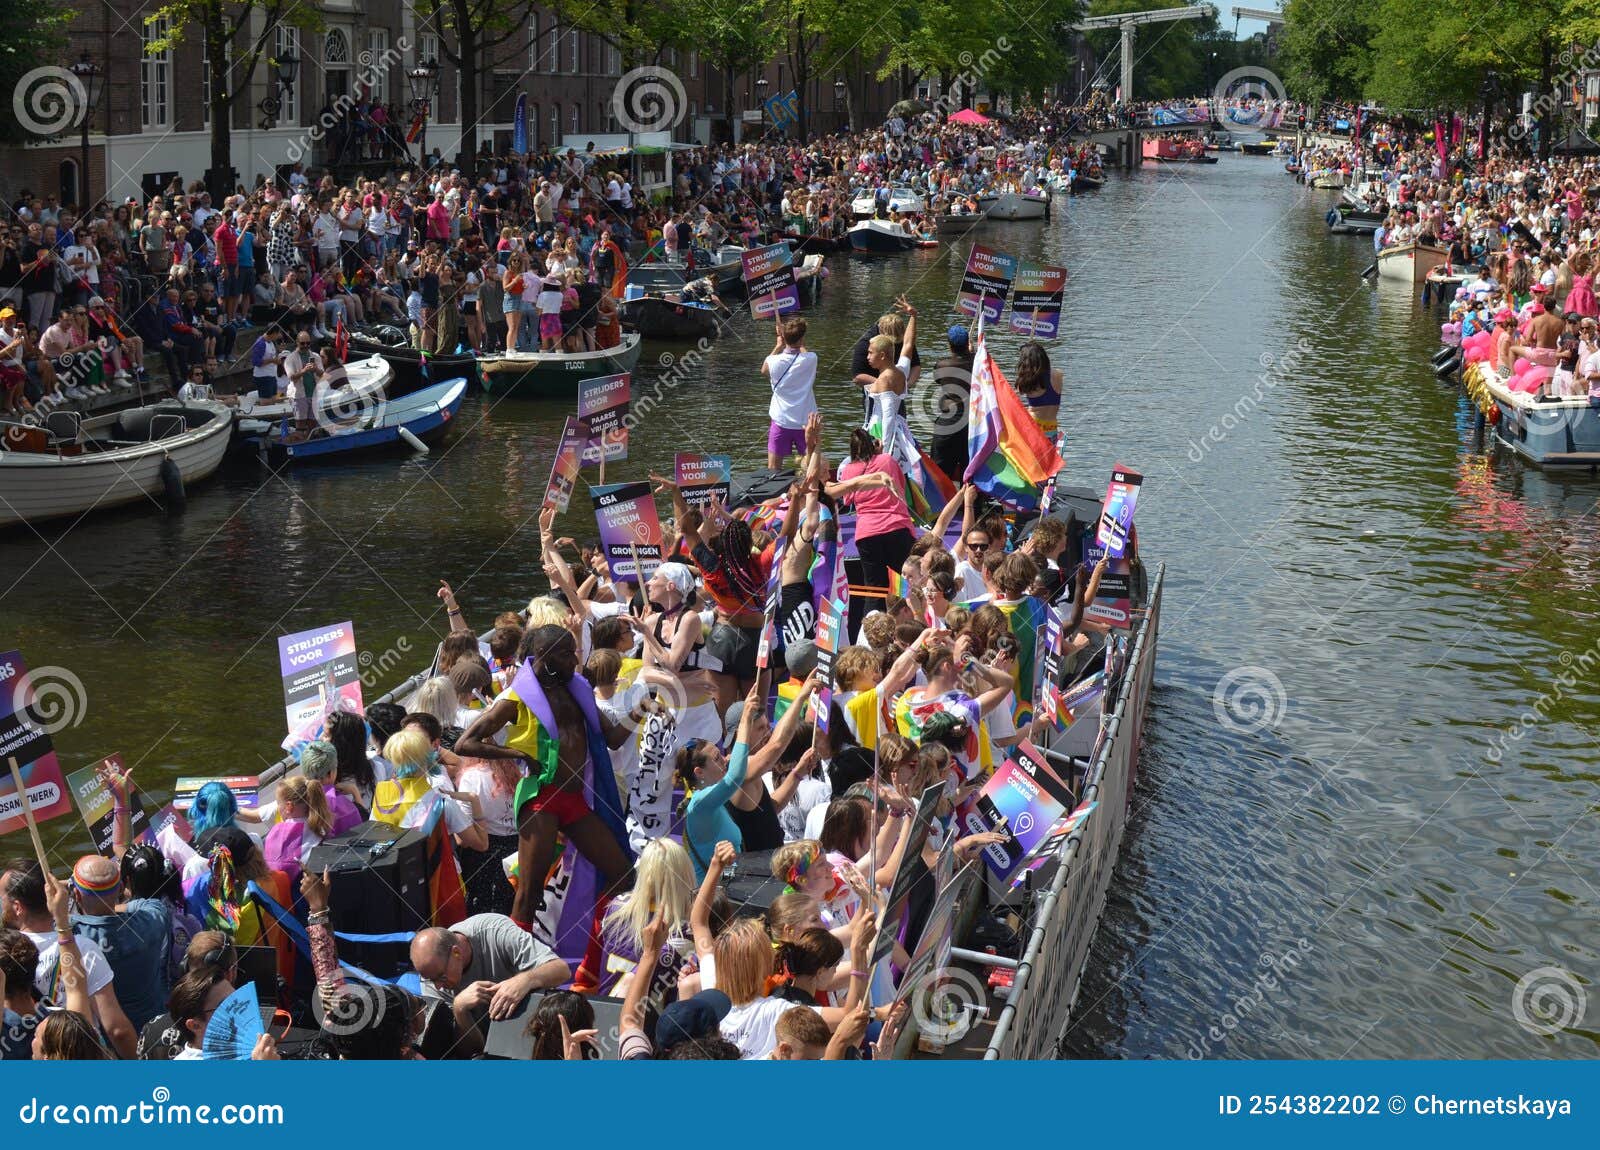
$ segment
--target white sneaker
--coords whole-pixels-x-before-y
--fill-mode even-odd
[[[113,382],[116,387],[123,389],[133,389],[135,385],[129,376],[125,373],[119,373],[114,378]]]
[[[75,386],[71,386],[62,389],[61,393],[69,399],[76,401],[80,401],[87,398],[86,393],[80,388]]]
[[[127,380],[130,377],[127,371],[118,369],[114,374],[112,378],[114,382],[119,382]]]

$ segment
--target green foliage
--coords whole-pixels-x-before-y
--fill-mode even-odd
[[[1203,56],[1199,41],[1217,30],[1216,18],[1180,20],[1142,26],[1135,30],[1134,93],[1123,93],[1124,99],[1143,100],[1185,97],[1201,94],[1206,86],[1211,50],[1208,46]],[[1120,80],[1120,31],[1111,28],[1086,34],[1113,88]],[[1087,15],[1100,16],[1188,6],[1187,0],[1153,3],[1148,0],[1091,0]]]
[[[68,63],[63,57],[68,26],[77,13],[68,9],[53,10],[35,0],[0,0],[0,26],[6,27],[7,35],[0,39],[0,82],[5,92],[15,92],[22,77],[31,70],[44,66],[63,66]],[[9,143],[21,142],[27,135],[16,118],[8,115],[0,118],[0,140]]]
[[[1347,0],[1286,0],[1283,9],[1285,24],[1279,39],[1281,74],[1290,97],[1310,102],[1331,101],[1351,104],[1363,98],[1372,73],[1374,52],[1370,43],[1377,27],[1378,9],[1364,5],[1349,4]]]

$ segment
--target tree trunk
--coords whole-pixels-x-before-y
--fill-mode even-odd
[[[729,58],[723,62],[722,68],[724,84],[725,115],[728,127],[729,145],[737,142],[737,124],[734,108],[734,81],[733,60]]]
[[[231,118],[233,99],[228,85],[227,64],[228,37],[219,5],[208,8],[203,30],[210,81],[210,169],[206,174],[206,183],[214,206],[220,208],[223,198],[232,193],[234,183],[231,162]]]
[[[1553,41],[1546,35],[1540,38],[1540,71],[1538,105],[1541,109],[1539,125],[1539,154],[1541,159],[1548,159],[1551,153],[1555,106],[1553,73],[1554,63]]]
[[[479,117],[479,47],[477,31],[472,24],[466,0],[455,0],[454,6],[456,19],[455,33],[457,41],[458,70],[458,113],[460,132],[455,166],[470,180],[475,177],[475,167],[477,158],[476,127]],[[559,53],[558,41],[555,48]]]

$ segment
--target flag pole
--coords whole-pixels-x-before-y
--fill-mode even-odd
[[[16,790],[38,863],[43,871],[48,875],[49,867],[41,838],[28,795],[23,782],[16,758],[9,755],[7,760],[10,774]]]

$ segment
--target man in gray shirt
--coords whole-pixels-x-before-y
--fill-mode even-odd
[[[513,1016],[531,991],[559,986],[571,978],[571,969],[553,951],[503,914],[477,914],[447,929],[435,927],[418,932],[410,944],[410,959],[423,984],[424,995],[450,1003],[464,1048],[470,1053],[481,1048],[487,1032],[486,1020],[500,1020]]]

